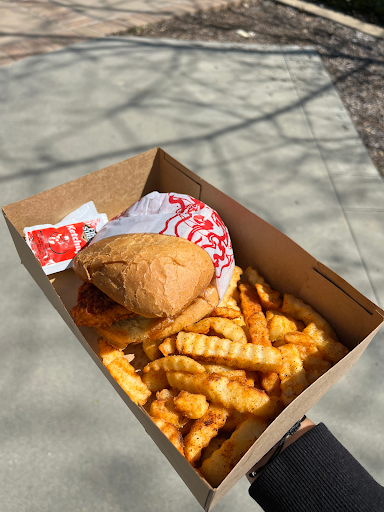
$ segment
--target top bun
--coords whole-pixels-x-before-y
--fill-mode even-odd
[[[214,275],[214,265],[208,253],[196,244],[185,239],[166,235],[150,234],[127,234],[104,239],[89,246],[78,253],[74,259],[73,268],[79,278],[86,282],[91,282],[108,296],[131,311],[148,318],[165,317],[175,317],[185,308],[208,286]]]

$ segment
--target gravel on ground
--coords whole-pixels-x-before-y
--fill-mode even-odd
[[[323,18],[309,14],[271,0],[251,0],[215,11],[207,11],[190,14],[154,24],[144,28],[131,30],[128,34],[145,37],[225,42],[312,46],[318,51],[375,165],[384,177],[384,41]],[[240,29],[252,35],[245,38],[236,32]]]

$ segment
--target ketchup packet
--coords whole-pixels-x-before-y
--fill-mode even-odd
[[[59,223],[55,225],[48,224],[25,227],[23,231],[25,236],[26,242],[40,263],[46,275],[61,271],[71,267],[74,256],[95,237],[97,233],[108,221],[107,215],[98,213],[92,200],[69,214]]]
[[[152,192],[142,198],[126,210],[107,223],[91,242],[92,243],[117,235],[140,233],[154,233],[184,238],[198,245],[208,252],[213,262],[215,268],[216,282],[217,289],[221,300],[227,290],[235,265],[232,246],[228,230],[219,216],[217,212],[202,202],[190,196],[182,194]]]

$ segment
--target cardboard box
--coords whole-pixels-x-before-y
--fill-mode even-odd
[[[60,186],[4,207],[3,212],[10,232],[21,260],[49,300],[122,398],[171,463],[204,509],[209,511],[225,494],[284,434],[296,421],[300,419],[359,358],[383,322],[384,312],[336,274],[315,259],[286,236],[180,164],[161,149],[157,148]],[[23,227],[42,223],[56,223],[85,202],[93,200],[99,212],[105,212],[110,219],[131,205],[144,195],[155,190],[162,192],[175,192],[188,194],[206,203],[217,211],[229,229],[237,264],[244,268],[250,264],[258,269],[274,289],[297,296],[310,305],[332,325],[342,343],[350,349],[349,354],[308,388],[279,415],[241,460],[217,489],[213,489],[189,464],[155,425],[143,408],[136,406],[112,378],[101,362],[97,345],[98,336],[92,329],[76,327],[68,311],[76,304],[77,291],[80,281],[71,269],[47,277],[23,239]],[[139,355],[142,350],[139,344],[132,349]]]

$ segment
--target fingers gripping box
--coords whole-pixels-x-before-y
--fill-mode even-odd
[[[286,236],[180,164],[158,147],[147,152],[52,189],[4,207],[3,212],[11,235],[22,262],[55,308],[124,401],[162,451],[206,512],[210,510],[264,454],[272,448],[292,425],[302,417],[359,358],[383,323],[384,312],[336,274],[316,260]],[[201,477],[155,425],[144,408],[136,405],[116,382],[101,362],[97,341],[98,335],[90,328],[76,326],[70,314],[71,308],[76,304],[78,287],[82,283],[71,269],[47,276],[23,238],[23,227],[46,223],[56,224],[87,201],[93,201],[98,211],[105,212],[112,219],[151,191],[187,194],[205,203],[218,213],[229,230],[237,265],[245,268],[250,265],[260,270],[273,289],[294,295],[310,305],[332,325],[339,339],[351,352],[312,384],[280,413],[217,488],[213,488]],[[135,344],[131,350],[139,361],[142,354],[140,346]]]

